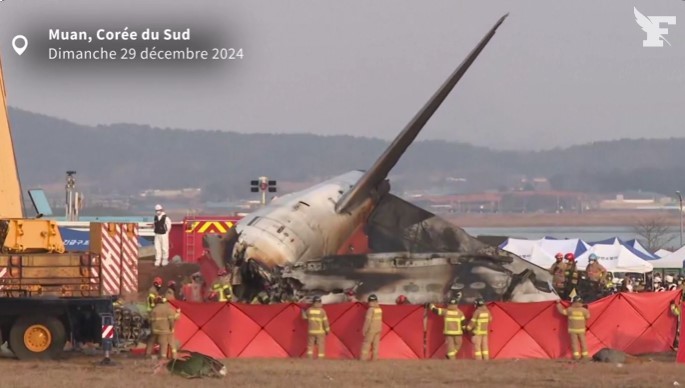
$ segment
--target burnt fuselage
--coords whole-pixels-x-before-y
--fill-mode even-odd
[[[334,254],[356,229],[366,218],[373,206],[370,199],[349,213],[336,213],[335,204],[345,191],[352,187],[363,172],[354,171],[339,176],[300,192],[292,193],[274,200],[265,207],[243,218],[236,226],[240,243],[245,246],[245,251],[242,255],[245,260],[255,260],[270,270],[278,266],[294,265],[299,262],[315,259]],[[237,245],[234,249],[234,255],[239,253]]]

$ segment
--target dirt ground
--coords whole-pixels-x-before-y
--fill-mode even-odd
[[[433,386],[526,387],[669,387],[685,384],[685,365],[668,362],[649,362],[642,364],[621,365],[586,362],[582,363],[560,360],[498,360],[485,362],[471,361],[426,360],[420,361],[384,361],[370,362],[325,360],[315,361],[294,359],[280,360],[235,359],[224,361],[230,373],[223,379],[202,379],[201,387],[251,386],[270,387],[295,386],[299,388],[336,386],[349,387],[422,387]],[[199,380],[191,381],[164,373],[154,373],[157,361],[119,355],[115,357],[116,366],[96,366],[101,357],[80,356],[61,361],[25,362],[9,359],[0,359],[0,373],[3,377],[2,386],[21,388],[50,387],[60,388],[89,387],[143,387],[147,388],[162,387],[166,388],[198,386]]]

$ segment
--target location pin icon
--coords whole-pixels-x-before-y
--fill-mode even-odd
[[[14,37],[12,41],[12,45],[16,53],[21,56],[26,49],[28,45],[28,42],[25,36],[21,35],[18,35]],[[21,47],[19,46],[21,43]]]

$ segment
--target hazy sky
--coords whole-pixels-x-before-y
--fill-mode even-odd
[[[304,132],[393,138],[499,17],[509,11],[509,18],[418,138],[443,139],[509,149],[537,149],[620,138],[685,136],[685,0],[532,1],[306,0],[192,0],[101,1],[87,0],[6,0],[0,3],[0,43],[9,102],[12,106],[85,124],[135,123],[174,128],[230,130],[240,132]],[[114,63],[60,65],[47,62],[48,27],[94,31],[101,25],[136,28],[174,26],[191,27],[191,45],[243,47],[245,59],[223,63],[118,65]],[[635,22],[633,6],[647,16],[677,16],[677,24],[669,27],[667,38],[672,46],[645,49],[641,44],[646,35]],[[26,52],[19,58],[10,45],[15,34],[25,34],[30,41]]]

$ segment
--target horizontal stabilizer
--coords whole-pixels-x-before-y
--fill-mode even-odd
[[[336,213],[347,212],[359,204],[384,180],[406,150],[415,139],[430,118],[478,56],[493,36],[497,29],[508,15],[507,13],[495,24],[487,34],[423,107],[413,118],[374,164],[349,191],[344,194],[336,204]]]

